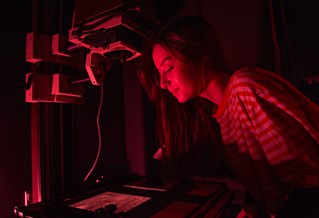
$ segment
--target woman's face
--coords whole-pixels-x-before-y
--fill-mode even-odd
[[[176,97],[179,102],[183,103],[192,98],[196,96],[194,83],[193,79],[189,76],[193,73],[189,71],[196,70],[189,65],[185,64],[177,60],[174,56],[169,53],[160,45],[156,44],[153,49],[153,60],[156,67],[160,75],[160,84],[161,88],[166,89],[173,95]]]

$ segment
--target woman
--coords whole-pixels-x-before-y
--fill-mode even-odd
[[[201,135],[212,137],[216,146],[216,133],[211,133],[211,127],[208,123],[209,118],[202,108],[202,99],[206,99],[213,104],[210,114],[212,118],[218,122],[223,143],[217,143],[225,149],[227,159],[236,176],[245,187],[254,200],[246,208],[245,216],[252,217],[266,217],[270,216],[285,217],[310,217],[314,214],[319,214],[319,107],[313,103],[285,80],[279,76],[264,69],[249,67],[241,67],[232,73],[226,63],[215,32],[211,26],[203,18],[190,16],[181,18],[172,22],[159,32],[144,55],[140,72],[140,79],[149,97],[154,103],[157,110],[157,131],[166,159],[175,161],[179,156],[186,157],[193,155],[192,149]],[[168,161],[168,169],[171,165],[172,161]],[[200,133],[194,135],[195,130]],[[185,162],[186,158],[178,164]]]

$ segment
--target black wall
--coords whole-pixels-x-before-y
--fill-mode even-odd
[[[31,4],[29,0],[23,1],[14,0],[10,1],[2,2],[0,9],[0,53],[1,51],[0,64],[1,73],[0,80],[0,147],[0,216],[4,218],[13,217],[13,209],[15,205],[23,205],[24,201],[24,190],[31,190],[31,164],[30,141],[29,105],[25,103],[24,96],[24,92],[21,85],[24,82],[25,74],[29,70],[29,66],[25,61],[25,33],[30,30],[31,18]]]

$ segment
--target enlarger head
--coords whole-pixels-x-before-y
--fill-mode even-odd
[[[92,84],[96,85],[100,85],[100,78],[96,78],[95,67],[98,64],[89,62],[100,58],[102,62],[104,57],[111,60],[116,60],[122,62],[131,60],[141,55],[141,49],[144,43],[152,37],[153,33],[153,29],[155,22],[155,8],[152,1],[131,1],[109,0],[105,1],[97,0],[90,0],[90,6],[88,6],[86,0],[75,0],[72,27],[69,31],[69,41],[75,44],[86,48],[90,50],[90,54],[87,55],[86,68],[90,77]]]

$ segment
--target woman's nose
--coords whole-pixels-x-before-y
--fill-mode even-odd
[[[164,74],[160,76],[160,87],[163,89],[165,89],[169,86],[170,82],[166,76],[164,75],[166,74]]]

